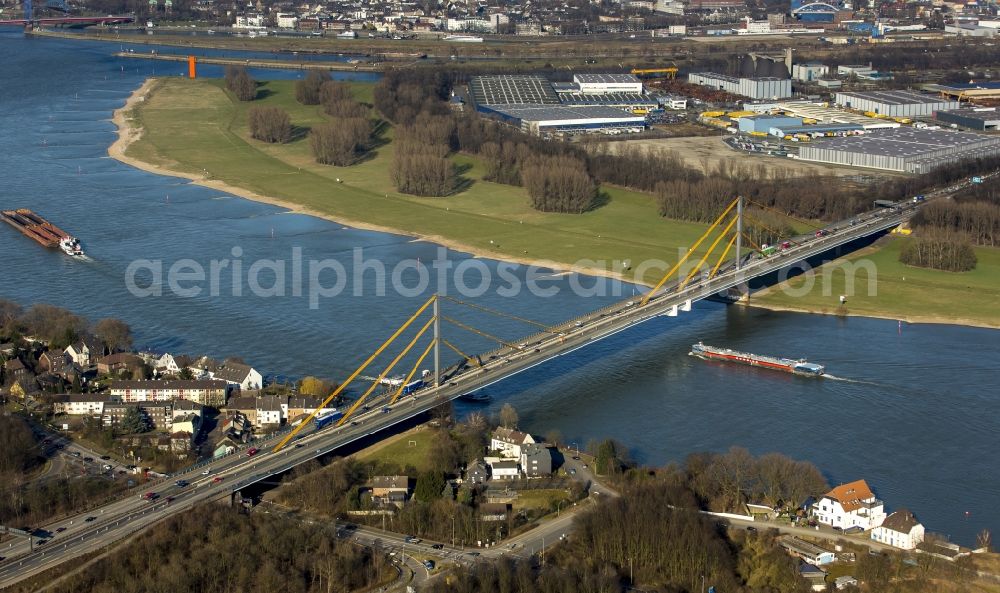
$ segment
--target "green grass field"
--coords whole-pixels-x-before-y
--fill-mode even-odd
[[[347,168],[315,164],[307,140],[308,129],[326,118],[318,106],[302,106],[294,100],[293,81],[263,82],[258,100],[239,104],[224,91],[221,81],[174,79],[161,79],[146,101],[138,105],[129,115],[144,131],[141,139],[130,146],[127,155],[152,164],[194,175],[200,175],[290,203],[345,223],[374,225],[460,247],[499,259],[522,261],[551,261],[565,267],[608,270],[616,262],[628,260],[635,269],[643,261],[658,260],[671,263],[704,232],[706,226],[661,218],[651,195],[615,187],[601,187],[607,198],[603,206],[582,215],[542,213],[532,209],[524,189],[482,180],[483,164],[467,154],[452,157],[462,169],[467,189],[452,196],[428,199],[396,193],[388,173],[393,151],[391,127],[383,132],[379,146],[361,162]],[[958,274],[910,268],[898,263],[899,240],[882,249],[868,250],[862,256],[878,266],[877,292],[867,295],[865,270],[858,272],[858,286],[845,311],[854,314],[1000,325],[1000,310],[993,305],[1000,295],[1000,249],[978,249],[979,267],[973,272]],[[777,289],[753,299],[760,305],[837,313],[837,297],[845,292],[843,274],[833,273],[829,283],[819,282],[802,296],[790,296]],[[289,111],[295,131],[292,143],[271,145],[248,138],[247,112],[252,105],[275,105]],[[357,83],[352,86],[357,99],[371,103],[373,84]],[[636,280],[653,285],[664,270],[655,267]],[[790,282],[790,287],[801,288],[802,279]],[[976,299],[966,298],[971,289],[976,291]]]
[[[470,167],[462,174],[469,184],[466,191],[444,198],[420,198],[396,193],[388,173],[394,146],[385,141],[368,159],[349,167],[324,166],[313,161],[305,134],[309,127],[325,120],[319,107],[299,105],[294,99],[291,81],[269,82],[262,86],[262,98],[252,103],[234,103],[217,82],[166,79],[132,115],[144,129],[143,138],[129,147],[128,156],[185,173],[204,175],[267,196],[295,203],[308,209],[345,222],[356,221],[397,229],[406,233],[455,242],[496,258],[555,261],[568,266],[582,260],[638,262],[653,259],[675,262],[678,247],[692,244],[704,231],[705,225],[661,219],[651,196],[614,187],[602,188],[608,199],[606,205],[582,215],[540,213],[531,208],[524,189],[482,181],[482,165],[473,157],[458,155],[455,163]],[[269,145],[248,138],[246,113],[251,105],[276,105],[290,112],[297,137],[286,145]],[[371,101],[372,84],[354,85],[358,99]],[[651,271],[644,280],[655,283],[659,275]],[[392,140],[388,129],[382,139]]]
[[[373,461],[389,464],[398,464],[401,469],[411,465],[419,471],[424,471],[430,468],[431,447],[437,431],[410,431],[401,435],[394,437],[384,445],[379,445],[358,453],[357,458],[362,461]]]
[[[751,296],[751,302],[762,305],[822,312],[893,317],[930,321],[935,320],[1000,326],[1000,309],[995,304],[1000,301],[1000,250],[992,248],[977,248],[978,265],[974,271],[962,273],[943,272],[907,266],[898,261],[899,252],[907,238],[883,239],[884,247],[863,250],[847,258],[848,265],[839,260],[819,269],[811,290],[805,290],[809,281],[804,277],[795,278],[781,286],[774,287],[765,294]],[[869,264],[875,272],[874,290],[869,293]],[[841,309],[838,298],[841,294],[849,296],[845,307]],[[854,277],[854,290],[849,290],[847,278]]]

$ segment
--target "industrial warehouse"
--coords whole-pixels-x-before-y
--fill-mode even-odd
[[[469,83],[469,95],[479,113],[494,117],[530,133],[545,136],[560,134],[600,133],[613,134],[642,131],[646,125],[646,114],[661,108],[658,99],[643,92],[642,82],[633,74],[576,74],[572,82],[554,83],[540,76],[506,75],[473,77]]]
[[[935,111],[955,109],[961,107],[958,101],[943,99],[931,94],[913,91],[901,90],[892,91],[846,92],[838,92],[835,96],[836,104],[850,109],[882,116],[906,118],[925,117],[932,115]]]
[[[865,135],[830,139],[814,145],[803,145],[799,151],[799,158],[802,160],[909,173],[926,173],[937,167],[965,159],[1000,155],[1000,137],[986,136],[966,132],[944,131],[909,128],[877,130]]]
[[[1000,113],[993,107],[987,108],[967,108],[945,111],[939,111],[935,113],[935,119],[944,124],[959,126],[965,128],[974,130],[985,131],[989,130],[994,131],[1000,129]]]
[[[713,73],[693,73],[688,76],[689,83],[707,87],[755,99],[779,99],[793,96],[791,80],[787,78],[768,77],[750,78],[740,78]]]

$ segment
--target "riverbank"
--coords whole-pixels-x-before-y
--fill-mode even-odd
[[[391,141],[385,142],[360,163],[347,168],[315,164],[304,136],[286,145],[274,146],[249,140],[245,122],[248,105],[232,102],[217,82],[154,78],[144,83],[112,117],[120,136],[108,151],[111,157],[149,172],[190,179],[193,183],[356,228],[407,236],[480,257],[649,285],[655,283],[662,271],[641,277],[623,273],[622,261],[676,260],[679,247],[693,243],[704,231],[705,225],[661,219],[650,196],[618,188],[607,188],[610,203],[595,212],[579,215],[542,213],[531,208],[524,189],[483,181],[481,163],[463,155],[455,157],[456,165],[465,169],[466,189],[457,195],[438,198],[423,198],[397,193],[388,175],[394,153]],[[265,82],[266,96],[252,104],[280,106],[291,114],[294,125],[306,128],[326,120],[320,109],[295,102],[290,81]],[[372,85],[355,84],[355,93],[370,102]],[[383,138],[391,140],[391,129]]]
[[[323,166],[313,162],[305,134],[285,145],[270,145],[250,140],[245,118],[250,104],[233,102],[217,82],[164,79],[144,84],[114,116],[120,136],[108,154],[150,172],[183,177],[203,186],[362,229],[404,235],[481,257],[617,279],[648,287],[656,282],[664,268],[647,269],[645,274],[623,274],[620,262],[671,262],[702,233],[706,226],[661,218],[650,195],[614,187],[602,188],[607,194],[606,205],[582,215],[549,214],[531,209],[524,189],[484,181],[482,162],[463,154],[453,158],[463,172],[466,188],[458,194],[440,198],[420,198],[397,193],[388,175],[393,156],[390,128],[364,161],[349,167]],[[1000,299],[1000,250],[979,248],[980,265],[974,272],[955,274],[910,268],[898,263],[899,238],[877,249],[869,249],[835,261],[831,268],[870,259],[878,268],[874,288],[864,295],[855,294],[852,277],[833,272],[814,287],[803,290],[801,277],[752,296],[751,305],[775,310],[899,319],[914,323],[946,323],[992,328],[1000,327],[1000,312],[988,304]],[[295,126],[305,129],[326,120],[320,109],[295,102],[290,81],[269,81],[256,105],[276,106],[288,111]],[[358,99],[371,103],[372,84],[354,84]],[[839,307],[837,295],[849,295],[847,309]],[[972,301],[966,298],[970,288],[982,296]],[[866,279],[864,268],[859,270],[858,283]],[[962,313],[955,313],[955,303],[962,303]]]

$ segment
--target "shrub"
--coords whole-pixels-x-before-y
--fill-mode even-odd
[[[249,110],[248,117],[251,136],[256,139],[271,143],[287,143],[291,137],[291,122],[288,113],[278,107],[253,107]]]
[[[321,71],[311,70],[304,79],[297,81],[295,85],[295,93],[297,101],[305,105],[316,105],[320,103],[321,92],[321,88],[324,83],[331,81],[329,73]]]

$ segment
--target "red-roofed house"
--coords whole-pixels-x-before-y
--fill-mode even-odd
[[[867,484],[863,479],[835,487],[812,506],[812,512],[818,522],[835,527],[846,529],[853,527],[859,527],[867,531],[880,526],[886,517],[883,501],[876,498]]]

